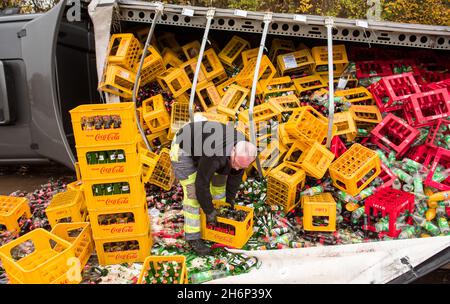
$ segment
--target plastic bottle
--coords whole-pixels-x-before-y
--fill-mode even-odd
[[[435,193],[431,195],[430,194],[429,200],[430,202],[437,201],[441,201],[445,200],[450,199],[450,191],[444,191],[442,192]]]
[[[228,272],[221,270],[210,270],[206,271],[195,273],[191,275],[191,282],[194,284],[198,284],[209,281],[221,278],[228,276]]]
[[[406,239],[411,238],[415,236],[416,229],[412,226],[408,226],[404,229],[402,229],[402,230],[398,236],[399,239]]]
[[[401,180],[407,183],[408,184],[412,184],[413,182],[413,177],[401,169],[397,168],[391,168],[392,172]]]
[[[424,218],[418,215],[414,214],[412,215],[414,222],[415,222],[421,227],[422,227],[433,235],[435,236],[439,234],[440,232],[439,228],[431,222],[428,221]]]
[[[353,211],[351,217],[353,221],[357,221],[358,219],[362,217],[362,216],[365,212],[365,207],[363,207],[365,206],[361,207]]]
[[[450,231],[450,227],[448,222],[446,218],[445,217],[441,217],[439,218],[438,219],[438,225],[441,233],[444,234],[448,234]]]
[[[398,178],[396,178],[393,182],[392,187],[393,189],[400,190],[402,188],[402,184]]]

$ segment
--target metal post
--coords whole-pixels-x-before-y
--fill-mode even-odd
[[[255,146],[257,146],[253,113],[256,91],[258,79],[259,71],[263,54],[263,51],[265,47],[265,42],[269,28],[269,24],[271,23],[272,19],[272,13],[270,12],[264,16],[264,27],[260,44],[259,49],[258,55],[254,72],[250,98],[249,115],[250,140]],[[262,177],[262,171],[260,162],[257,156],[256,162],[259,175]]]
[[[206,43],[208,39],[209,30],[211,25],[211,22],[215,14],[215,10],[216,9],[212,8],[208,10],[207,15],[206,14],[207,21],[203,38],[199,52],[196,68],[193,80],[190,97],[189,104],[189,108],[190,122],[194,121],[194,101],[196,93],[196,89],[198,80],[198,76],[200,71],[201,66],[205,48],[206,47]]]
[[[164,7],[162,3],[156,2],[157,6],[155,10],[155,15],[148,34],[144,48],[143,54],[142,54],[140,62],[139,67],[136,74],[136,78],[133,89],[132,99],[135,106],[135,116],[139,131],[143,139],[146,146],[149,151],[153,151],[148,141],[144,131],[141,126],[137,111],[136,103],[137,99],[136,97],[138,88],[139,88],[140,78],[142,68],[148,49],[156,24],[163,12]]]
[[[333,19],[330,17],[325,20],[325,25],[327,29],[327,37],[328,59],[328,64],[329,98],[329,105],[328,109],[329,113],[328,118],[328,131],[327,136],[326,147],[329,149],[331,145],[332,138],[332,134],[334,118],[334,112],[335,108],[334,101],[334,81],[333,58],[333,43],[332,30],[334,23]]]

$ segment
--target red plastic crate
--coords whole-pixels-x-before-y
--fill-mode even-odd
[[[375,232],[376,230],[374,221],[372,220],[372,216],[376,217],[380,215],[383,217],[389,215],[389,231],[386,233],[379,233],[380,236],[387,234],[389,237],[397,237],[401,231],[400,229],[396,229],[396,221],[399,216],[407,210],[411,215],[414,210],[414,194],[390,188],[383,188],[365,200],[365,212],[368,217],[368,223],[365,229]],[[412,219],[410,216],[406,222],[412,225]]]
[[[450,76],[449,79],[446,79],[442,81],[436,82],[431,83],[424,86],[424,90],[429,91],[444,88],[446,88],[450,95]]]
[[[407,155],[407,157],[410,159],[414,161],[423,164],[427,168],[430,164],[432,159],[435,153],[434,149],[424,144],[411,148]]]
[[[438,119],[434,125],[430,128],[429,133],[429,134],[425,143],[427,146],[433,149],[440,147],[438,144],[438,139],[437,141],[438,134],[440,131],[441,127],[446,127],[446,131],[444,131],[443,135],[450,135],[450,120],[446,119]]]
[[[356,69],[356,77],[359,79],[364,78],[377,77],[381,77],[388,76],[393,74],[389,67],[386,63],[385,61],[377,60],[370,60],[368,61],[360,61],[355,63]]]
[[[435,156],[428,174],[426,179],[424,182],[425,185],[435,188],[441,191],[445,191],[450,190],[450,175],[442,182],[438,182],[433,180],[433,175],[434,175],[438,165],[442,166],[446,169],[450,169],[450,151],[442,148],[437,148]]]
[[[381,123],[376,126],[371,132],[372,136],[371,141],[385,151],[389,153],[391,149],[397,152],[395,156],[399,157],[406,153],[408,149],[420,132],[416,129],[410,126],[404,121],[400,118],[392,114],[388,114]]]
[[[372,93],[377,105],[381,112],[391,111],[396,110],[402,107],[403,101],[413,94],[421,92],[419,86],[416,81],[412,73],[405,73],[401,74],[383,77],[379,82],[375,83],[368,87],[369,91]]]
[[[448,80],[450,77],[450,73],[448,72],[438,71],[434,71],[426,70],[422,69],[420,74],[424,81],[427,83],[442,82],[440,81]]]
[[[347,152],[347,148],[344,143],[340,138],[339,136],[334,136],[331,142],[330,150],[336,157],[337,158],[342,155],[346,150]]]
[[[397,180],[397,177],[385,164],[381,162],[381,172],[379,176],[377,176],[383,180],[383,184],[377,188],[380,189],[390,187],[393,183],[396,178]]]
[[[391,71],[391,75],[396,74],[401,74],[397,72],[402,66],[408,67],[411,70],[406,72],[410,73],[409,72],[413,74],[415,76],[420,76],[420,71],[415,61],[414,60],[406,59],[399,59],[395,60],[391,60],[385,61],[385,63],[390,71]]]
[[[421,93],[417,93],[410,96],[405,103],[405,116],[408,122],[412,126],[419,127],[427,125],[433,125],[435,120],[450,116],[450,96],[446,89],[438,89],[432,91]]]

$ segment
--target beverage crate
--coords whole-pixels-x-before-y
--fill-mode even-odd
[[[328,51],[327,46],[318,46],[311,49],[312,56],[316,64],[315,69],[316,72],[322,75],[328,75]],[[347,56],[345,45],[333,45],[333,68],[335,75],[340,75],[345,69],[349,62]]]
[[[93,235],[95,239],[101,238],[122,237],[129,237],[146,233],[149,229],[150,221],[148,213],[148,209],[145,196],[143,196],[139,201],[140,205],[139,207],[127,208],[114,208],[90,209],[89,214]]]
[[[135,135],[135,139],[126,144],[117,145],[87,146],[77,146],[77,152],[81,173],[84,178],[107,178],[111,176],[118,177],[136,174],[138,173],[140,164],[137,149],[137,137],[140,135]]]
[[[182,54],[182,49],[177,40],[174,33],[170,32],[165,32],[157,36],[157,41],[160,47],[160,49],[164,49],[166,48],[171,49],[174,53],[178,54]]]
[[[294,85],[296,88],[299,97],[301,97],[305,95],[309,96],[310,95],[315,91],[323,88],[327,88],[327,83],[319,74],[315,73],[313,75],[304,77],[297,78],[293,79]]]
[[[207,80],[212,82],[216,84],[222,82],[223,77],[227,78],[225,70],[218,56],[212,47],[204,52],[204,56],[202,59],[202,66]]]
[[[170,126],[170,116],[167,110],[163,99],[162,94],[158,94],[147,99],[142,102],[142,114],[143,118],[151,132],[154,133],[162,131],[168,129]]]
[[[430,128],[429,133],[429,134],[426,140],[426,144],[430,147],[434,149],[435,148],[441,147],[443,148],[450,149],[450,142],[449,144],[448,139],[450,136],[450,120],[448,119],[438,119],[434,125]]]
[[[297,51],[277,56],[277,68],[279,75],[283,76],[290,75],[294,75],[313,74],[316,68],[316,64],[308,48],[303,50]]]
[[[183,126],[190,121],[189,108],[189,104],[187,103],[179,102],[177,101],[172,104],[170,123],[171,121],[170,129],[170,133],[174,134]]]
[[[405,154],[420,132],[416,129],[408,125],[406,122],[392,114],[388,114],[371,132],[372,138],[371,136],[372,142],[388,153],[392,148],[397,154],[397,158]]]
[[[234,85],[238,85],[237,84],[235,80],[235,77],[231,77],[224,82],[219,85],[217,85],[217,89],[220,96],[223,97],[230,86],[234,84]]]
[[[192,84],[189,78],[184,69],[180,68],[170,68],[158,76],[157,80],[159,84],[163,89],[172,93],[174,98],[179,96],[191,88]]]
[[[284,162],[269,172],[267,179],[267,198],[266,202],[271,205],[278,205],[284,208],[286,213],[295,208],[300,202],[300,191],[305,185],[306,176],[304,170],[290,163]]]
[[[435,176],[438,166],[442,166],[445,170],[449,170],[450,166],[450,150],[445,149],[441,148],[436,148],[435,156],[432,163],[431,162],[431,167],[427,176],[424,182],[424,185],[435,188],[441,191],[446,191],[450,190],[450,176],[445,176],[443,171],[440,175],[443,175],[443,180],[437,180]]]
[[[376,124],[380,123],[382,120],[382,116],[377,106],[373,105],[352,105],[349,110],[350,111],[352,116],[356,123],[361,122],[366,122]]]
[[[297,91],[295,86],[294,83],[289,76],[284,76],[286,77],[280,77],[272,78],[264,89],[262,95],[262,100],[265,100],[269,98],[276,97],[281,97],[285,94],[292,95]]]
[[[167,191],[171,189],[174,182],[175,178],[172,168],[170,157],[170,150],[166,148],[162,148],[158,155],[147,150],[145,153],[141,153],[141,161],[143,164],[143,181],[157,186]]]
[[[83,179],[84,187],[84,191],[86,199],[86,204],[88,209],[98,209],[115,207],[126,208],[136,207],[141,205],[141,200],[144,194],[144,186],[140,170],[138,174],[122,177],[110,177],[107,179],[102,178],[90,179]]]
[[[84,187],[82,182],[81,180],[77,180],[71,183],[67,184],[67,190],[82,191],[82,192],[84,191]]]
[[[71,267],[67,262],[75,256],[72,244],[41,228],[38,228],[0,247],[0,257],[2,262],[2,266],[7,274],[10,284],[46,284],[79,283],[79,281],[70,280],[69,273],[71,273]],[[18,256],[26,253],[26,249],[32,249],[31,253],[21,257]]]
[[[176,68],[180,67],[183,63],[183,61],[182,60],[178,58],[178,56],[173,50],[168,48],[164,48],[162,52],[162,54],[163,62],[166,68],[170,68],[171,67]]]
[[[318,231],[331,232],[336,231],[336,203],[331,193],[322,193],[317,195],[309,196],[303,196],[301,204],[303,209],[303,226],[304,230],[309,231]]]
[[[435,148],[431,147],[427,144],[424,144],[411,148],[406,155],[409,158],[416,162],[423,164],[424,166],[428,168],[435,154],[436,153]]]
[[[289,134],[285,129],[285,123],[282,123],[278,125],[278,137],[281,141],[281,143],[285,146],[289,146],[293,144],[296,140],[295,138],[290,136]]]
[[[198,60],[198,56],[185,62],[181,65],[179,66],[185,73],[188,77],[189,80],[192,84],[194,77]],[[203,65],[201,65],[198,76],[198,80],[197,80],[199,84],[204,82],[208,80],[207,79],[205,73],[205,69]]]
[[[244,246],[253,234],[253,229],[254,213],[253,209],[245,206],[236,205],[233,207],[237,210],[241,210],[247,212],[245,220],[241,222],[234,220],[218,216],[217,219],[218,226],[213,226],[206,223],[206,217],[202,209],[200,210],[201,229],[202,239],[222,244],[240,249]],[[228,206],[229,204],[225,202],[217,200],[213,200],[214,207],[217,209],[221,206]],[[226,226],[227,224],[230,229],[227,231],[219,226]]]
[[[260,160],[261,170],[264,177],[274,168],[278,165],[279,161],[283,157],[287,150],[285,146],[280,142],[276,139],[272,139],[267,145],[264,141],[260,141],[258,146],[264,143],[263,149],[258,156]],[[253,166],[256,170],[257,168],[256,163],[254,161]]]
[[[53,229],[56,224],[61,223],[84,222],[86,219],[87,214],[87,210],[83,208],[84,203],[82,198],[81,191],[68,190],[67,191],[55,194],[51,200],[49,205],[45,210],[49,223]]]
[[[280,108],[273,105],[274,104],[268,103],[263,103],[261,104],[253,107],[253,119],[256,125],[257,124],[277,117],[282,114],[281,113]],[[248,125],[249,123],[249,110],[247,109],[248,110],[241,111],[238,116],[239,120],[243,122]]]
[[[294,110],[298,109],[300,107],[300,103],[298,97],[294,94],[290,95],[270,98],[268,102],[270,104],[271,104],[277,108],[278,108],[280,113],[278,121],[281,123],[282,122],[287,122],[289,119]]]
[[[227,124],[229,121],[228,117],[226,115],[214,113],[196,112],[198,113],[195,113],[195,116],[201,116],[207,120],[210,121],[214,121],[219,122],[223,124]]]
[[[141,71],[140,81],[140,85],[143,86],[155,80],[157,76],[163,73],[166,69],[163,60],[161,56],[158,52],[153,46],[149,46],[146,57],[145,57]],[[139,64],[137,64],[134,71],[136,73],[138,72]]]
[[[250,43],[246,40],[237,36],[233,36],[232,38],[226,45],[218,55],[221,61],[226,65],[231,67],[234,66],[238,67],[242,66],[242,62],[241,53],[245,50],[250,48]]]
[[[310,148],[306,152],[301,160],[301,166],[306,173],[314,178],[321,179],[325,174],[332,162],[335,157],[335,155],[324,146],[316,142],[314,142]]]
[[[194,58],[198,56],[200,51],[201,46],[199,41],[197,40],[196,40],[182,46],[181,48],[185,56],[188,60]]]
[[[302,141],[294,141],[292,144],[284,157],[283,161],[290,164],[301,168],[302,162],[312,145],[306,142]]]
[[[134,111],[135,107],[133,102],[126,102],[128,103],[81,105],[70,111],[75,140],[77,146],[103,146],[106,144],[125,144],[129,143],[129,138],[138,132]]]
[[[444,118],[450,116],[450,96],[447,89],[439,89],[422,93],[417,93],[410,96],[405,103],[405,115],[408,122],[411,126],[417,126],[430,125],[434,124],[436,119]]]
[[[389,230],[387,233],[383,232],[378,234],[381,236],[387,235],[391,237],[397,237],[400,233],[402,229],[397,229],[396,224],[397,218],[403,213],[407,211],[412,214],[414,210],[414,200],[415,198],[413,193],[409,193],[391,188],[384,188],[379,190],[365,200],[365,212],[368,218],[366,229],[370,231],[376,232],[375,224],[373,218],[378,218],[381,214],[381,217],[389,216]],[[412,224],[412,218],[408,217],[406,221],[407,224]]]
[[[335,113],[334,116],[333,121],[333,125],[336,126],[336,132],[332,134],[335,135],[345,135],[347,140],[348,141],[352,141],[356,138],[357,134],[357,127],[351,112],[349,111],[345,111],[343,112]]]
[[[155,150],[162,146],[168,145],[170,143],[170,139],[168,137],[168,132],[165,130],[154,133],[150,134],[151,135],[146,135],[146,137],[152,149]]]
[[[281,39],[276,38],[272,40],[270,49],[269,53],[269,57],[272,62],[276,62],[278,56],[287,53],[291,53],[296,51],[296,49],[293,40]]]
[[[28,199],[24,197],[0,196],[0,227],[1,225],[5,226],[8,231],[20,232],[20,227],[18,221],[21,217],[25,216],[28,218],[32,217],[28,203],[29,203]]]
[[[146,277],[150,275],[154,277],[157,272],[159,267],[164,273],[169,274],[165,280],[169,279],[170,283],[175,284],[188,284],[188,275],[186,263],[186,257],[182,255],[172,255],[168,256],[148,256],[143,263],[143,267],[139,276],[137,283],[140,284],[159,284],[164,282],[156,280],[148,283]],[[171,271],[169,266],[173,266]],[[164,280],[164,277],[161,277],[161,280]]]
[[[330,150],[335,156],[337,158],[341,156],[346,150],[347,152],[347,148],[340,138],[339,136],[334,136],[332,139],[331,143]]]
[[[87,263],[94,250],[94,245],[90,223],[86,222],[78,222],[76,223],[60,223],[55,226],[51,231],[51,233],[66,241],[71,243],[76,257],[80,260],[82,270]]]
[[[257,58],[259,52],[259,48],[254,48],[241,52],[242,60],[244,66],[248,64],[249,60],[253,58]],[[273,62],[272,59],[271,61]]]
[[[373,96],[366,88],[362,87],[358,87],[356,88],[344,90],[339,90],[335,92],[335,97],[340,97],[343,101],[351,103],[353,107],[353,105],[375,105],[376,103],[373,97]]]
[[[420,76],[421,73],[414,60],[404,59],[399,59],[395,60],[389,60],[385,61],[385,62],[390,70],[391,71],[391,75],[394,74],[399,74],[407,72],[412,72],[414,76]]]
[[[379,189],[391,187],[393,183],[397,178],[397,176],[391,171],[389,167],[387,167],[382,161],[380,164],[381,168],[381,172],[379,176],[377,176],[383,180],[383,184],[377,188]]]
[[[358,79],[376,77],[381,77],[388,76],[393,74],[386,61],[378,60],[371,60],[367,61],[358,61],[355,63],[356,71],[356,76]]]
[[[329,168],[330,175],[333,181],[334,186],[341,190],[342,190],[353,196],[357,195],[362,190],[381,173],[380,160],[376,152],[359,144],[353,144],[349,149],[333,162]]]
[[[316,141],[321,144],[327,135],[328,125],[328,119],[326,118],[320,113],[310,106],[304,106],[294,111],[286,124],[285,129],[291,136],[307,143]],[[336,128],[333,126],[334,133]]]
[[[425,70],[421,69],[418,75],[415,74],[416,79],[420,79],[423,82],[419,84],[426,84],[431,83],[444,81],[450,79],[450,72],[448,72],[448,69],[441,71],[435,71]]]
[[[265,55],[263,55],[258,73],[258,80],[256,94],[262,94],[263,90],[276,74],[276,69],[274,65],[270,62],[269,58]],[[238,84],[243,87],[249,88],[252,86],[255,70],[257,58],[251,58],[248,62],[239,72],[235,79]]]
[[[108,65],[105,69],[100,83],[98,89],[101,91],[105,92],[122,97],[126,99],[131,99],[133,90],[134,84],[136,80],[136,74],[132,71],[119,66],[113,65]]]
[[[221,103],[218,107],[217,110],[218,113],[226,115],[232,119],[235,119],[235,116],[241,107],[245,109],[248,102],[248,97],[250,90],[246,88],[236,85],[231,85],[228,89],[225,94],[222,98]]]
[[[126,33],[124,34],[116,34],[112,35],[108,48],[108,57],[107,61],[109,65],[118,65],[124,68],[129,70],[133,70],[138,64],[139,57],[142,53],[142,48],[140,42],[135,38],[133,34]]]
[[[221,97],[218,92],[214,84],[210,81],[211,82],[205,82],[201,84],[198,84],[197,88],[196,89],[196,94],[204,111],[207,111],[212,108],[220,104],[221,102]]]
[[[449,94],[450,94],[450,78],[437,82],[431,83],[424,86],[425,90],[427,91],[439,89],[446,88]]]
[[[94,238],[95,245],[98,258],[100,265],[108,265],[126,263],[144,262],[145,258],[150,255],[150,253],[153,243],[150,230],[145,233],[140,235],[136,235],[129,237],[99,238]]]
[[[403,105],[403,101],[413,94],[420,92],[420,89],[412,73],[405,73],[401,74],[383,77],[379,82],[373,84],[368,88],[374,97],[375,101],[381,112],[391,111],[396,110]]]

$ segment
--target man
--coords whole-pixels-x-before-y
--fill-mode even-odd
[[[233,122],[226,125],[218,122],[208,121],[190,122],[178,131],[172,142],[170,155],[175,176],[179,179],[184,191],[183,205],[185,220],[185,238],[197,254],[202,255],[211,254],[211,249],[201,240],[200,223],[200,206],[206,215],[208,223],[216,224],[217,212],[213,206],[212,199],[225,201],[233,207],[236,194],[242,179],[244,171],[255,160],[257,153],[256,147],[251,143],[246,141],[245,136],[234,128]]]

